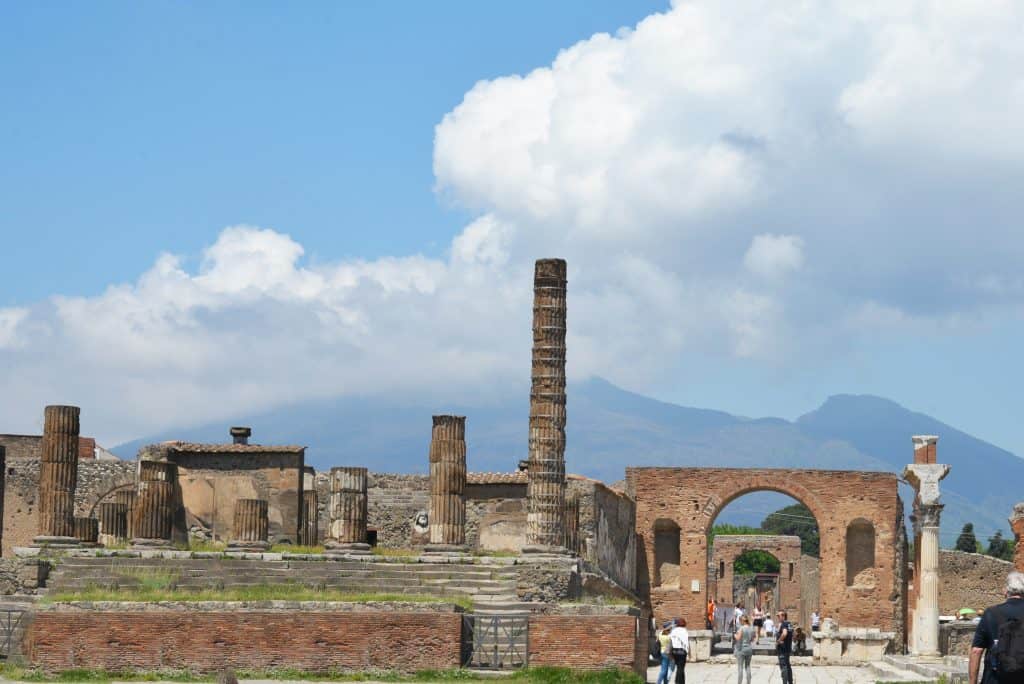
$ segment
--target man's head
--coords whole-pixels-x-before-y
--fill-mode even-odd
[[[1005,593],[1008,598],[1024,598],[1024,573],[1017,571],[1013,571],[1008,574],[1006,582]]]
[[[777,613],[777,617],[779,621],[783,621],[788,619],[788,615],[786,611],[780,611]]]

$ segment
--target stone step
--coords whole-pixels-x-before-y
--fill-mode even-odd
[[[887,682],[903,682],[922,681],[922,675],[899,668],[883,661],[869,662],[866,667],[874,676],[878,681]],[[936,681],[931,679],[927,679],[923,681]]]
[[[411,574],[463,576],[468,577],[514,579],[518,576],[516,572],[500,568],[494,569],[447,564],[393,564],[361,563],[350,565],[335,563],[306,563],[300,564],[253,561],[242,561],[232,564],[204,561],[185,562],[156,560],[145,562],[129,559],[121,563],[85,563],[68,561],[55,568],[55,572],[83,572],[142,571],[149,570],[163,572],[219,572],[223,571],[240,572],[293,573],[298,572],[329,573],[361,573],[407,575]]]

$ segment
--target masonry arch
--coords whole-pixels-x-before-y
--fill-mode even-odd
[[[109,482],[107,488],[99,494],[94,495],[87,500],[85,504],[88,508],[87,517],[98,517],[98,510],[101,503],[112,500],[117,491],[136,488],[136,482],[134,476],[118,475]]]
[[[904,544],[903,507],[899,499],[896,474],[879,472],[776,469],[696,468],[642,468],[626,468],[626,487],[636,497],[636,528],[643,554],[637,565],[643,569],[637,586],[658,620],[681,615],[694,624],[703,625],[706,611],[709,554],[707,534],[721,510],[732,501],[754,491],[776,491],[805,504],[816,519],[820,534],[820,608],[823,615],[836,618],[842,626],[873,628],[896,632],[898,644],[906,631],[902,613],[906,598],[903,578]],[[657,519],[669,520],[679,526],[679,582],[678,587],[653,584],[654,552],[654,524]],[[858,518],[870,523],[874,531],[872,568],[858,571],[873,574],[874,584],[846,584],[847,528]]]

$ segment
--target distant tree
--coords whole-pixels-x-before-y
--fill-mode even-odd
[[[709,544],[713,542],[715,536],[718,535],[728,536],[733,535],[761,535],[764,533],[762,529],[754,527],[739,525],[724,524],[714,525],[709,534]]]
[[[794,535],[800,537],[802,553],[817,557],[819,555],[820,537],[817,523],[811,511],[805,505],[797,503],[781,509],[768,515],[761,524],[762,533],[777,535]]]
[[[1001,531],[997,530],[993,536],[988,539],[988,547],[985,553],[996,558],[1009,561],[1013,559],[1014,548],[1015,544],[1003,538]]]
[[[978,544],[974,531],[973,523],[968,522],[964,524],[961,532],[955,544],[955,550],[972,553],[977,552]]]
[[[780,570],[780,562],[774,556],[767,552],[758,550],[748,550],[737,557],[734,563],[734,573],[737,575],[745,575],[765,573],[778,573]]]

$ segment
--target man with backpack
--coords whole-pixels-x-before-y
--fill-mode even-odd
[[[983,684],[1024,684],[1024,573],[1013,571],[1007,577],[1005,592],[1007,600],[1003,603],[986,609],[977,627],[973,640],[969,664],[969,684],[976,684],[980,664],[984,655],[984,667]]]
[[[792,651],[793,629],[791,624],[788,620],[788,613],[784,611],[777,612],[778,621],[778,625],[772,627],[777,631],[776,648],[782,684],[793,684],[793,673],[790,659]]]

